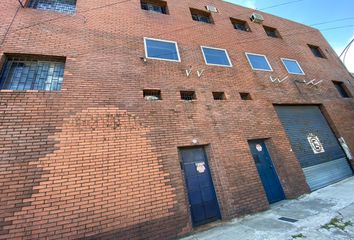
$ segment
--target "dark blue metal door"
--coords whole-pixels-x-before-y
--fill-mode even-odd
[[[268,199],[269,203],[274,203],[285,199],[284,191],[280,183],[279,179],[275,170],[270,156],[266,146],[263,140],[256,140],[254,141],[250,141],[249,144],[252,155],[256,164],[257,169],[261,179],[266,195]]]
[[[181,154],[187,189],[193,226],[198,226],[221,218],[217,199],[208,164],[205,151],[202,147],[197,147],[195,148],[189,148],[181,149]]]

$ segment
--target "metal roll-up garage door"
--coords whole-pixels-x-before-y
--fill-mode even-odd
[[[346,178],[352,175],[352,171],[346,158],[346,156],[325,118],[321,112],[318,106],[276,106],[276,111],[280,119],[290,141],[294,152],[299,160],[302,167],[308,184],[312,191],[326,186]]]

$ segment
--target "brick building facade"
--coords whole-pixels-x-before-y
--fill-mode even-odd
[[[221,220],[268,209],[269,204],[261,179],[250,150],[249,141],[264,139],[286,198],[295,198],[310,191],[301,166],[276,110],[276,106],[318,106],[328,122],[336,137],[343,137],[354,152],[354,99],[354,80],[318,30],[264,13],[264,22],[260,24],[250,21],[253,10],[220,1],[169,0],[163,3],[167,14],[143,10],[139,0],[77,0],[75,14],[39,9],[39,5],[29,7],[30,1],[23,1],[24,8],[15,0],[2,0],[0,4],[0,52],[2,71],[2,86],[0,96],[0,239],[172,239],[186,234],[193,230],[188,193],[181,151],[195,147],[202,147],[206,154],[214,188]],[[38,62],[54,62],[65,65],[62,83],[56,82],[61,87],[37,90],[34,86],[19,90],[22,79],[18,80],[17,89],[4,87],[6,69],[12,69],[8,62],[35,61],[38,70]],[[168,40],[178,43],[179,61],[162,61],[150,58],[145,52],[144,38]],[[227,50],[232,67],[206,65],[200,46],[208,46]],[[266,55],[273,71],[257,71],[252,69],[246,57],[245,52]],[[296,59],[305,74],[289,74],[280,58]],[[192,20],[191,9],[202,16],[212,18],[212,24]],[[181,91],[194,91],[191,101],[181,100]],[[144,91],[161,94],[156,102],[144,96]],[[333,81],[339,82],[348,96],[343,99]],[[204,8],[212,2],[219,12],[209,12]],[[318,47],[323,57],[316,57],[309,46]],[[268,36],[263,26],[276,30],[276,36]],[[235,19],[247,29],[234,29]],[[280,83],[269,79],[289,77]]]

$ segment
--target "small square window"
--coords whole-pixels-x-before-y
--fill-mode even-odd
[[[63,57],[42,56],[34,55],[19,55],[10,55],[6,56],[5,63],[0,76],[0,89],[15,90],[34,90],[57,91],[61,90],[64,74],[65,58]]]
[[[246,21],[236,19],[232,18],[230,18],[231,22],[233,25],[235,29],[242,31],[250,32],[250,29]]]
[[[317,46],[312,45],[308,45],[314,56],[320,58],[326,58],[321,49]]]
[[[164,14],[168,14],[167,2],[158,0],[141,0],[141,8],[144,10],[159,13]]]
[[[267,36],[275,38],[281,38],[281,37],[277,29],[271,27],[263,26],[264,29],[267,35]]]
[[[182,100],[189,101],[196,100],[196,95],[194,91],[180,91],[180,95]]]
[[[245,92],[241,92],[240,94],[241,100],[252,100],[250,93]]]
[[[300,65],[297,60],[281,58],[282,61],[284,65],[288,72],[288,73],[293,74],[304,75],[304,73]]]
[[[250,53],[246,53],[246,56],[253,70],[269,71],[273,71],[272,67],[271,66],[268,61],[267,57],[264,55]]]
[[[54,11],[64,13],[68,13],[72,14],[75,13],[76,9],[76,0],[30,0],[28,6],[30,8],[39,9],[43,10]]]
[[[144,90],[143,91],[143,96],[145,100],[151,101],[155,101],[163,99],[161,97],[161,92],[160,90],[146,89]]]
[[[146,59],[147,58],[160,60],[173,61],[180,62],[180,58],[177,43],[172,41],[161,40],[148,38],[144,38]]]
[[[212,92],[214,100],[226,100],[226,98],[224,92]]]
[[[232,67],[232,64],[227,52],[225,49],[214,48],[202,46],[203,47],[201,47],[204,59],[206,64],[209,65],[221,66],[228,67]]]
[[[341,97],[346,98],[351,98],[351,95],[343,82],[333,81],[333,83]]]
[[[214,23],[212,18],[210,12],[205,11],[201,10],[195,9],[190,8],[191,16],[192,14],[192,19],[195,21],[211,24],[213,24]]]

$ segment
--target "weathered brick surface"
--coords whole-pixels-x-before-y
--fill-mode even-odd
[[[354,153],[354,100],[340,98],[331,81],[353,80],[340,62],[332,49],[318,31],[296,23],[265,14],[265,25],[276,27],[284,38],[274,39],[266,36],[261,25],[249,22],[252,33],[233,30],[229,17],[248,20],[251,10],[217,1],[215,3],[221,13],[213,14],[214,26],[191,21],[189,7],[203,9],[207,1],[168,1],[170,15],[155,14],[141,10],[138,0],[125,1],[107,0],[77,0],[77,14],[73,16],[24,8],[18,9],[17,1],[1,0],[0,54],[13,53],[65,56],[66,62],[63,89],[59,92],[27,91],[28,92],[0,90],[0,239],[170,239],[187,233],[192,230],[184,181],[179,162],[178,147],[190,146],[194,138],[207,149],[210,165],[223,219],[267,209],[268,204],[246,140],[266,138],[275,165],[288,198],[294,198],[308,191],[302,171],[274,109],[273,104],[321,104],[336,134],[345,137]],[[145,64],[140,58],[144,55],[143,36],[178,41],[182,63],[149,60]],[[227,48],[234,68],[205,66],[199,45]],[[306,76],[289,75],[291,81],[275,84],[269,81],[269,76],[283,76],[287,74],[279,57],[298,59]],[[243,52],[266,54],[274,70],[272,73],[251,71]],[[142,97],[142,89],[161,89],[163,101],[147,102]],[[323,83],[314,88],[298,84],[298,89],[292,81],[296,79],[324,79]],[[196,90],[197,100],[189,104],[180,100],[179,90]],[[306,44],[319,45],[325,52],[327,59],[314,58]],[[225,91],[227,101],[213,101],[211,91]],[[241,101],[238,92],[251,92],[253,101]],[[187,78],[184,71],[193,66],[192,76]],[[196,70],[205,70],[201,78],[197,77]],[[349,90],[354,93],[353,87],[346,81]]]

